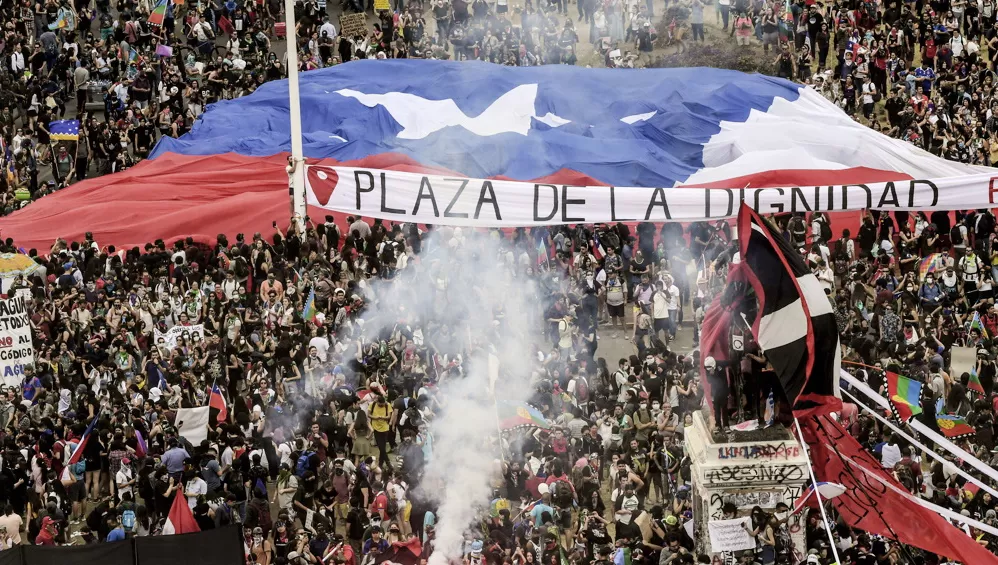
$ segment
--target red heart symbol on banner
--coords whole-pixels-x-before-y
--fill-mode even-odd
[[[338,174],[332,167],[312,166],[307,169],[307,176],[308,184],[320,206],[326,206],[329,202],[338,182]]]

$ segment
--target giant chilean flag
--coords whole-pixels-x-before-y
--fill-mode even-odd
[[[823,185],[958,176],[987,170],[949,162],[860,125],[815,91],[781,79],[717,69],[591,69],[573,66],[509,67],[486,63],[418,60],[363,60],[301,74],[301,109],[305,157],[329,164],[463,176],[601,186],[668,187],[687,185],[728,188]],[[123,247],[189,236],[214,243],[217,233],[268,232],[273,220],[288,223],[287,155],[291,147],[287,81],[266,83],[249,96],[212,104],[190,132],[179,139],[160,139],[149,160],[118,174],[83,181],[0,220],[0,230],[26,248],[47,247],[58,237],[80,239],[89,230],[99,242]],[[319,219],[326,213],[313,207],[309,215]]]

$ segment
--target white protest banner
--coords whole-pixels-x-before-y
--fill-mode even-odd
[[[197,325],[183,326],[178,325],[174,326],[165,332],[155,331],[155,342],[157,346],[164,346],[171,350],[176,347],[178,338],[183,337],[186,344],[190,345],[192,341],[197,337],[199,341],[204,339],[204,327],[202,323]]]
[[[33,364],[35,352],[32,341],[32,334],[29,317],[24,298],[19,296],[0,301],[0,366],[3,372],[3,381],[6,386],[20,386],[23,380],[24,366]]]
[[[194,446],[199,446],[201,442],[207,438],[209,419],[209,407],[188,408],[181,408],[177,410],[175,421],[175,425],[178,431],[178,434],[186,439]]]
[[[307,204],[330,210],[396,221],[479,227],[507,227],[583,223],[606,223],[636,221],[694,221],[735,217],[742,201],[763,214],[816,211],[903,210],[960,210],[996,207],[998,172],[933,179],[917,179],[875,183],[801,187],[710,189],[692,187],[652,188],[561,185],[512,181],[474,179],[383,170],[313,165],[306,168]]]
[[[712,552],[733,551],[739,551],[755,548],[755,542],[748,531],[749,517],[727,520],[708,520],[708,529]]]
[[[977,349],[973,347],[961,347],[953,346],[951,353],[951,359],[952,373],[955,379],[959,379],[964,372],[969,373],[976,368],[977,360]]]

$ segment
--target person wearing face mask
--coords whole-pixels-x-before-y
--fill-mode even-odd
[[[635,430],[634,437],[642,446],[648,444],[650,434],[655,426],[655,420],[650,411],[647,394],[642,392],[638,405],[638,409],[633,413],[632,418]]]
[[[935,278],[933,274],[928,274],[925,279],[924,283],[919,290],[919,303],[924,310],[929,311],[934,310],[940,303],[943,297],[942,291],[936,283]]]

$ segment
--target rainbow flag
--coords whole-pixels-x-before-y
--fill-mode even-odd
[[[971,330],[978,330],[980,333],[982,338],[987,339],[989,338],[988,332],[984,326],[980,316],[979,312],[975,311],[969,328]]]
[[[976,367],[973,367],[969,373],[970,377],[968,383],[968,389],[972,392],[976,393],[982,396],[985,396],[985,391],[977,373]]]
[[[921,403],[922,393],[922,383],[918,381],[887,371],[886,376],[891,410],[898,421],[905,424],[914,417],[922,413]]]
[[[949,439],[958,439],[976,434],[976,429],[968,424],[963,416],[951,414],[937,414],[937,424],[942,434]]]
[[[945,262],[941,253],[932,253],[922,259],[918,268],[919,276],[919,280],[924,280],[927,275],[936,271],[944,268]]]
[[[497,402],[497,412],[500,430],[508,430],[520,427],[535,427],[543,429],[550,429],[551,425],[539,410],[532,406],[524,402],[501,400]]]
[[[163,26],[167,12],[167,4],[168,0],[159,0],[147,19],[148,23],[155,26]]]
[[[315,306],[315,298],[314,287],[312,287],[309,294],[304,306],[302,314],[303,321],[309,322],[315,318],[316,313]]]

